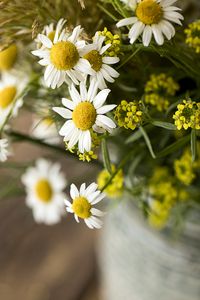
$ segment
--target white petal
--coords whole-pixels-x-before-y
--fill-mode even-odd
[[[86,197],[91,194],[95,192],[98,187],[98,185],[94,182],[90,184],[85,191],[85,197]]]
[[[145,27],[145,26],[142,22],[138,21],[138,22],[134,24],[131,28],[129,32],[129,36],[130,42],[132,45],[137,39],[142,32]]]
[[[107,86],[104,79],[103,74],[102,76],[101,72],[97,72],[96,74],[99,88],[101,90],[106,88]]]
[[[102,59],[103,63],[108,64],[114,64],[118,63],[120,59],[117,57],[103,57],[103,61]]]
[[[72,99],[75,104],[79,104],[81,102],[81,98],[80,95],[74,85],[72,84],[70,88],[69,87],[69,92]]]
[[[164,38],[162,33],[158,25],[153,24],[152,27],[153,34],[156,41],[158,45],[162,45],[164,42]]]
[[[105,215],[106,214],[98,209],[94,208],[92,208],[91,211],[92,215],[96,216],[101,217]]]
[[[103,193],[102,193],[90,203],[93,205],[94,205],[98,203],[104,199],[106,195]]]
[[[51,40],[46,36],[42,34],[38,34],[38,38],[46,48],[51,48],[53,45]]]
[[[111,44],[106,44],[108,45],[103,46],[99,52],[100,56],[101,55],[105,52],[110,48]]]
[[[85,191],[86,185],[85,183],[82,183],[80,189],[80,196],[84,196],[85,195]]]
[[[101,107],[105,102],[108,96],[108,94],[112,91],[109,89],[105,89],[101,91],[96,95],[96,96],[93,101],[94,107],[97,109]]]
[[[76,186],[74,185],[76,184],[71,184],[70,189],[70,195],[72,199],[74,199],[78,197],[79,197],[79,192]]]
[[[117,105],[107,105],[103,106],[98,109],[97,110],[97,114],[104,114],[114,109]]]
[[[104,64],[103,64],[102,68],[106,70],[110,76],[114,77],[115,78],[119,77],[120,74],[113,68],[108,65]]]
[[[146,25],[143,32],[143,38],[142,36],[143,41],[143,45],[146,47],[148,47],[150,43],[152,36],[152,31],[151,26],[147,25]]]
[[[62,104],[66,107],[71,110],[73,110],[75,107],[76,106],[74,102],[68,99],[64,98],[62,98]]]
[[[112,83],[116,80],[112,78],[105,69],[102,68],[100,72],[106,81],[110,82],[111,83]]]
[[[97,115],[96,121],[97,120],[98,122],[99,120],[101,124],[105,124],[107,126],[111,128],[115,128],[116,126],[116,125],[111,119],[104,115]]]
[[[81,100],[84,101],[88,100],[87,97],[87,91],[85,83],[81,82],[80,85],[80,92]]]
[[[71,207],[72,206],[71,202],[65,199],[64,202],[67,207]]]
[[[97,93],[98,87],[98,82],[97,84],[96,80],[91,80],[91,81],[87,95],[87,100],[91,102],[92,102]]]
[[[116,25],[118,27],[126,26],[129,25],[133,24],[138,21],[138,18],[136,17],[129,17],[131,18],[126,18],[119,21]]]
[[[79,129],[76,128],[74,129],[69,141],[68,145],[69,149],[73,148],[75,144],[77,144],[79,137]]]
[[[90,229],[94,229],[94,228],[91,224],[89,220],[90,219],[84,219],[84,220],[86,224]]]
[[[83,145],[84,151],[85,149],[88,153],[91,149],[91,143],[92,143],[91,139],[91,135],[89,130],[85,130],[87,131],[82,132],[83,136]]]
[[[72,112],[69,110],[65,108],[59,107],[53,107],[53,110],[63,117],[64,118],[68,119],[72,118]]]
[[[70,138],[72,134],[75,129],[75,126],[72,120],[69,120],[64,123],[64,124],[61,128],[59,132],[60,135],[63,136]]]

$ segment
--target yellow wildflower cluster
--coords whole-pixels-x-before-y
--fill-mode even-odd
[[[194,22],[188,25],[190,26],[186,29],[185,28],[186,40],[186,44],[187,44],[191,47],[195,49],[196,53],[200,53],[200,20],[198,20]]]
[[[111,198],[119,197],[121,196],[123,192],[124,180],[123,170],[121,169],[120,169],[107,187],[106,186],[105,193]],[[111,177],[111,174],[105,169],[98,174],[97,181],[97,183],[99,187],[99,189],[101,189],[107,184]],[[116,170],[115,164],[111,166],[112,170],[112,172],[113,174]]]
[[[179,181],[188,186],[189,185],[191,184],[196,177],[196,171],[199,170],[200,170],[200,143],[197,143],[197,158],[194,163],[192,160],[190,149],[187,148],[183,153],[183,155],[178,159],[174,161],[174,168],[176,176],[179,180]]]
[[[162,73],[158,75],[152,74],[149,81],[146,83],[145,90],[145,94],[144,98],[145,102],[151,104],[151,105],[156,107],[158,111],[162,111],[167,110],[170,104],[171,100],[170,98],[175,95],[176,91],[179,90],[179,85],[174,81],[172,77],[168,77],[167,75]]]
[[[107,51],[105,53],[106,56],[110,56],[112,57],[119,56],[121,51],[121,43],[120,36],[117,34],[113,35],[110,31],[108,31],[106,27],[105,27],[103,31],[99,31],[99,34],[106,37],[105,38],[104,42],[107,46],[107,44],[111,44],[111,45]]]
[[[127,102],[126,100],[122,100],[120,104],[117,107],[115,111],[114,116],[116,120],[119,127],[123,127],[127,129],[132,129],[133,131],[136,127],[140,125],[142,121],[143,113],[141,110],[141,103],[139,102],[134,101],[132,102]]]
[[[173,178],[170,174],[168,169],[163,167],[163,168],[159,167],[155,169],[154,173],[149,182],[149,188],[151,201],[150,206],[150,212],[148,218],[149,224],[153,227],[158,229],[162,229],[166,224],[169,218],[171,210],[178,198],[179,194],[176,188],[174,187],[173,182]]]
[[[90,152],[79,153],[79,160],[81,161],[85,161],[89,162],[93,159],[97,159],[97,154],[94,153],[94,151],[88,151]]]
[[[183,100],[183,102],[177,106],[177,110],[173,116],[174,121],[175,119],[175,124],[178,130],[181,130],[182,128],[186,130],[189,128],[191,128],[199,130],[200,128],[200,101],[199,103],[195,102],[190,99],[188,100]]]

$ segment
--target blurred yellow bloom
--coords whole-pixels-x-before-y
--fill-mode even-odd
[[[112,180],[110,184],[107,186],[105,190],[104,190],[107,195],[112,198],[119,197],[121,196],[123,192],[124,178],[123,172],[121,168],[116,175]],[[110,179],[111,175],[106,169],[103,169],[98,175],[97,179],[97,183],[99,187],[99,189],[102,189]],[[113,174],[116,170],[116,169],[115,165],[112,165],[112,172]]]
[[[196,53],[200,53],[200,20],[198,20],[190,24],[189,25],[187,29],[185,29],[186,39],[186,44],[188,44],[190,48],[191,47],[195,49]]]

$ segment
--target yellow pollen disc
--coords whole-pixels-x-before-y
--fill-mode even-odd
[[[15,86],[9,86],[1,90],[0,91],[0,108],[2,109],[6,109],[13,101],[15,97],[17,91]]]
[[[55,31],[53,31],[48,34],[48,38],[53,42],[55,35]]]
[[[85,101],[86,102],[82,102],[77,105],[72,114],[72,118],[77,128],[78,128],[84,131],[87,130],[91,129],[94,124],[95,124],[96,116],[96,111],[93,105],[89,102]]]
[[[75,45],[72,43],[68,41],[61,41],[52,46],[51,50],[50,51],[50,59],[53,65],[59,70],[69,70],[73,68],[77,63],[79,59],[79,54],[77,49]]]
[[[162,8],[159,3],[158,3],[154,0],[144,0],[138,4],[136,10],[136,15],[141,22],[147,25],[155,24],[159,23],[163,15],[163,11]]]
[[[91,65],[92,68],[97,72],[101,69],[102,65],[102,57],[97,50],[93,50],[91,51],[85,55],[84,54],[84,58],[88,60]]]
[[[79,217],[85,219],[90,217],[91,215],[91,211],[90,213],[91,207],[91,205],[87,199],[83,197],[78,197],[73,200],[72,208],[75,214]]]
[[[17,57],[17,48],[15,44],[13,44],[6,49],[2,51],[0,51],[0,71],[8,70],[11,69],[16,61]]]
[[[35,187],[35,190],[38,197],[41,201],[47,203],[51,201],[52,196],[53,192],[50,184],[46,179],[42,179],[38,181]]]

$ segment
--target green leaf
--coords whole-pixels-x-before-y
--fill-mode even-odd
[[[175,142],[167,147],[163,150],[158,153],[157,156],[159,158],[167,156],[167,155],[172,153],[178,150],[184,146],[184,145],[188,143],[190,139],[190,135],[188,135],[184,137]]]
[[[175,125],[171,123],[167,122],[152,120],[151,123],[152,124],[157,127],[159,127],[169,130],[175,130],[177,129]]]
[[[102,152],[103,160],[104,168],[108,170],[107,171],[111,174],[112,174],[112,170],[111,165],[110,158],[108,150],[107,143],[106,139],[103,139],[101,144],[102,148]]]
[[[196,158],[197,146],[196,131],[195,129],[192,129],[191,134],[191,145],[192,161],[194,162]]]
[[[143,136],[147,146],[152,157],[153,158],[154,158],[155,160],[156,156],[154,152],[152,147],[151,142],[145,130],[141,125],[139,129]]]
[[[133,143],[134,142],[141,138],[143,136],[141,131],[138,129],[138,130],[134,132],[131,136],[126,139],[125,144]],[[153,127],[151,125],[147,125],[146,127],[145,125],[145,131],[149,132],[147,131]]]

